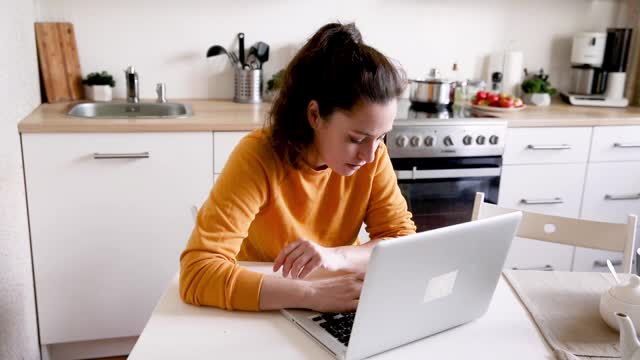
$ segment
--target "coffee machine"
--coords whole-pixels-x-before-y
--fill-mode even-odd
[[[573,105],[612,107],[627,107],[629,102],[624,96],[624,92],[626,80],[626,68],[631,38],[632,28],[609,28],[606,33],[593,32],[576,34],[573,39],[571,58],[571,81],[568,91],[561,93],[561,97],[567,102]]]

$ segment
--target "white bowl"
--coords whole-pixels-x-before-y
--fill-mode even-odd
[[[637,334],[640,329],[640,305],[637,305],[624,302],[613,296],[609,290],[601,296],[600,303],[600,312],[601,316],[608,326],[617,331],[619,331],[619,327],[616,318],[615,313],[618,312],[626,314],[631,319]]]

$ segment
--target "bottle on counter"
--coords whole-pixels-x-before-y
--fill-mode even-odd
[[[453,82],[454,101],[452,102],[455,104],[461,104],[468,101],[469,97],[467,91],[467,81],[462,74],[460,70],[457,62],[453,64],[451,75],[451,79]]]
[[[500,72],[493,72],[491,78],[492,83],[491,84],[491,89],[490,89],[492,93],[501,93],[503,88],[502,84],[503,74]]]

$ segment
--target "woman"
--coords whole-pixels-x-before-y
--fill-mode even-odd
[[[381,53],[363,43],[356,25],[328,24],[321,28],[296,55],[285,71],[283,88],[273,106],[268,125],[247,135],[234,150],[197,218],[197,222],[187,246],[181,256],[180,294],[186,303],[241,310],[265,310],[285,308],[306,308],[318,311],[352,311],[356,308],[368,259],[373,246],[381,240],[415,233],[415,226],[399,189],[383,140],[384,135],[391,130],[397,107],[397,98],[406,86],[406,78]],[[256,273],[237,265],[237,260],[254,261],[274,261],[274,272],[282,268],[283,277]],[[316,267],[332,271],[343,270],[353,274],[321,280],[303,280]],[[363,245],[358,244],[357,234],[364,220],[372,240]]]

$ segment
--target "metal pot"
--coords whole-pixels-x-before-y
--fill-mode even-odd
[[[440,106],[452,104],[453,82],[451,81],[439,78],[439,73],[437,69],[431,69],[430,76],[423,80],[409,80],[410,84],[410,101],[413,103]]]

